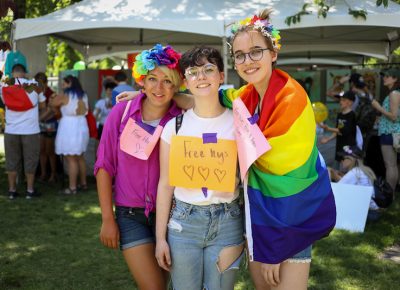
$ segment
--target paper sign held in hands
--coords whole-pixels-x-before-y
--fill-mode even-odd
[[[238,149],[240,172],[243,181],[249,168],[257,159],[259,157],[271,149],[270,145],[256,123],[257,117],[251,116],[249,112],[241,99],[239,97],[233,101],[233,111],[235,128],[235,132]]]
[[[163,128],[162,126],[158,126],[153,134],[148,133],[148,132],[137,124],[136,121],[130,118],[127,123],[121,135],[120,140],[120,146],[121,150],[139,159],[143,160],[147,160],[151,154],[159,139],[161,135]]]
[[[235,188],[235,182],[237,158],[237,150],[235,141],[231,140],[224,140],[218,139],[217,142],[204,142],[203,138],[183,136],[173,136],[170,147],[169,175],[170,185],[173,186],[214,190],[229,192],[233,192]]]

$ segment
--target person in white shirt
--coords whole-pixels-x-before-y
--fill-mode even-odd
[[[28,199],[41,195],[34,190],[34,180],[37,166],[39,161],[40,147],[39,109],[41,110],[45,108],[45,97],[42,92],[38,93],[37,89],[30,92],[26,92],[28,97],[32,103],[33,107],[24,111],[15,111],[6,106],[6,122],[4,140],[5,145],[6,167],[8,178],[8,195],[9,199],[14,199],[18,196],[17,189],[17,175],[22,166],[22,161],[27,182],[26,197]],[[25,84],[32,83],[25,78],[26,68],[20,64],[15,64],[12,69],[12,74],[16,84]]]
[[[95,117],[97,122],[98,136],[98,140],[100,140],[105,122],[110,112],[111,112],[112,106],[111,98],[113,89],[117,86],[117,84],[113,82],[109,81],[111,82],[106,82],[104,86],[105,90],[105,96],[97,101],[95,105],[95,110],[94,108],[93,114]]]
[[[341,171],[332,170],[331,168],[330,172],[331,180],[339,183],[356,185],[363,186],[373,186],[376,176],[370,167],[364,165],[362,159],[362,151],[356,146],[344,146],[343,151],[344,153],[343,158],[341,161]],[[379,208],[373,199],[374,195],[373,193],[370,203],[370,210],[378,210]]]
[[[233,113],[219,103],[218,90],[224,78],[222,57],[216,49],[207,47],[195,47],[182,55],[180,62],[181,71],[185,74],[185,86],[193,93],[194,103],[194,108],[187,111],[181,119],[177,117],[169,121],[162,132],[160,144],[160,179],[158,187],[156,209],[156,257],[160,267],[171,272],[172,281],[174,289],[233,289],[238,268],[244,248],[243,227],[243,213],[239,201],[238,179],[237,177],[232,191],[215,190],[204,188],[172,187],[169,182],[169,167],[179,166],[173,164],[174,160],[169,155],[174,148],[173,135],[183,136],[187,138],[203,138],[208,133],[212,133],[220,140],[224,139],[230,141],[235,141],[234,130]],[[171,205],[174,196],[175,202],[170,215]],[[177,126],[181,122],[179,132]],[[198,171],[205,167],[199,166]],[[236,174],[236,167],[232,169]]]

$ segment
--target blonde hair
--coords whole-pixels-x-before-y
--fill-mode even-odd
[[[360,169],[369,179],[372,183],[376,180],[376,176],[372,169],[364,164],[362,160],[363,159],[352,157],[354,156],[346,156],[351,158],[354,162],[354,166],[351,167],[354,168],[356,167]]]
[[[362,160],[361,159],[357,159],[358,167],[359,167],[361,171],[363,171],[366,175],[372,182],[372,183],[376,180],[376,176],[372,169],[364,164]]]
[[[175,89],[177,92],[182,84],[182,79],[179,73],[176,69],[171,69],[166,66],[162,65],[163,66],[158,66],[158,67],[167,77],[173,84],[175,88]]]

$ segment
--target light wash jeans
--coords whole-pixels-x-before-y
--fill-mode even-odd
[[[210,290],[233,290],[235,281],[243,254],[243,253],[225,270],[221,272],[217,267],[220,251],[226,247],[240,245],[244,244],[243,229],[243,212],[237,200],[229,204],[217,204],[205,206],[199,206],[193,205],[176,200],[176,205],[172,212],[172,215],[168,225],[168,240],[171,252],[172,264],[172,269],[171,273],[173,286],[175,290],[200,290],[204,288]]]

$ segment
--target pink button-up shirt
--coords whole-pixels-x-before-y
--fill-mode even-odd
[[[141,102],[146,96],[143,93],[133,100],[123,121],[121,121],[127,102],[122,102],[114,106],[105,123],[97,153],[97,158],[94,168],[95,176],[101,167],[114,179],[114,197],[115,205],[120,206],[145,208],[146,215],[155,210],[156,196],[159,177],[159,141],[156,145],[148,160],[141,160],[120,150],[120,137],[130,117],[137,122],[142,124]],[[163,126],[171,119],[180,114],[182,112],[173,101],[170,108],[159,124]],[[142,126],[152,134],[155,128],[146,124]]]

